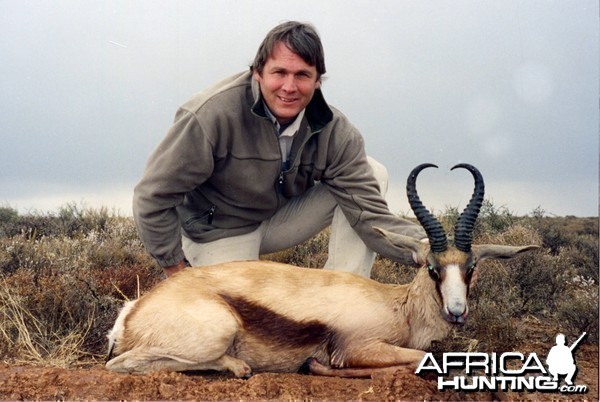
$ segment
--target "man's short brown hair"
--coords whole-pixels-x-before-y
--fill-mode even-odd
[[[282,42],[293,52],[302,58],[305,62],[311,66],[315,66],[319,79],[326,71],[324,59],[324,52],[320,38],[315,28],[310,24],[293,21],[289,21],[281,24],[272,29],[265,37],[258,50],[253,63],[251,69],[261,74],[265,64],[271,55],[276,44]]]

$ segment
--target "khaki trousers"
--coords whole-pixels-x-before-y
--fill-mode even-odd
[[[301,243],[322,231],[326,226],[331,226],[328,248],[328,260],[323,268],[356,273],[363,276],[369,277],[376,254],[366,246],[350,225],[333,197],[324,185],[318,183],[301,196],[293,198],[271,218],[262,222],[256,230],[250,233],[221,239],[207,243],[196,243],[183,235],[183,250],[189,262],[194,266],[202,266],[238,260],[257,260],[260,255],[283,250]],[[384,196],[388,185],[388,176],[386,168],[369,156],[368,160]]]

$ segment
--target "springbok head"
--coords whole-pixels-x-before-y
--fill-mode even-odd
[[[475,182],[473,194],[468,204],[459,217],[454,229],[454,244],[449,244],[448,237],[443,227],[433,214],[427,210],[421,201],[416,190],[416,180],[419,173],[425,168],[438,166],[427,163],[418,166],[411,172],[407,180],[407,192],[409,203],[416,217],[424,229],[429,240],[429,246],[410,237],[392,233],[379,228],[375,228],[394,245],[408,249],[412,252],[414,260],[420,263],[424,262],[431,278],[436,284],[436,288],[442,302],[442,316],[448,321],[454,323],[463,323],[468,315],[468,306],[467,299],[471,282],[477,263],[488,258],[504,259],[511,258],[520,253],[538,248],[534,245],[517,247],[494,245],[472,245],[474,226],[484,199],[484,182],[481,173],[474,166],[467,164],[457,164],[452,169],[460,168],[467,169],[472,175]]]

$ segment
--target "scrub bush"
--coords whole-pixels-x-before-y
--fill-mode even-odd
[[[105,335],[111,327],[123,302],[144,293],[163,278],[162,271],[147,253],[139,239],[132,219],[120,216],[105,209],[93,210],[70,204],[53,213],[20,215],[10,207],[0,207],[0,359],[66,366],[104,357],[106,346]],[[551,333],[547,340],[553,338],[559,329],[569,337],[577,337],[584,331],[589,333],[583,342],[598,343],[598,219],[545,217],[538,213],[528,217],[517,217],[505,208],[499,208],[486,201],[476,227],[474,244],[490,243],[511,245],[542,244],[543,248],[508,261],[486,261],[480,264],[478,281],[470,296],[470,317],[466,324],[455,328],[449,337],[434,347],[439,351],[466,351],[501,352],[511,350],[532,336],[531,322],[542,322]],[[329,231],[325,231],[295,248],[261,257],[306,267],[321,267],[326,262]],[[414,276],[417,268],[377,257],[371,277],[385,283],[408,283]],[[438,217],[450,235],[459,213],[457,209],[450,208]]]
[[[9,232],[13,235],[0,237],[0,355],[7,358],[57,365],[68,365],[83,358],[103,354],[106,347],[105,336],[124,300],[133,298],[150,288],[161,279],[162,272],[144,250],[131,219],[109,214],[104,210],[97,211],[87,210],[74,214],[77,210],[69,208],[56,215],[31,215],[10,219]]]

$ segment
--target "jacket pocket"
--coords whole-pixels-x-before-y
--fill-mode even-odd
[[[201,212],[192,214],[187,217],[182,223],[182,226],[185,231],[189,233],[200,233],[208,231],[214,229],[212,223],[216,207],[214,204],[210,208]]]

